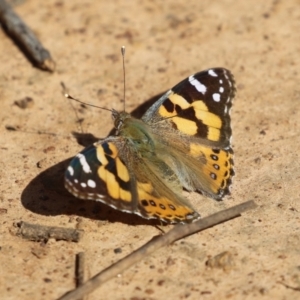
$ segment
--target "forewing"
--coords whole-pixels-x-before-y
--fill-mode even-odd
[[[230,146],[231,129],[230,124],[230,110],[235,93],[235,88],[233,76],[227,69],[221,68],[214,68],[191,75],[171,89],[156,102],[150,108],[145,114],[142,119],[147,123],[163,130],[176,130],[181,134],[197,140],[203,144],[218,148],[225,148]]]
[[[118,137],[112,137],[96,143],[86,148],[74,157],[66,171],[65,176],[65,186],[70,193],[79,198],[84,199],[88,199],[102,202],[114,208],[128,212],[133,212],[137,209],[137,204],[132,194],[135,188],[134,181],[132,181],[126,163],[119,154],[119,148],[125,146],[124,141]]]

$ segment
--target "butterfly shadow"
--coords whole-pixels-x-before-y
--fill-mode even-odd
[[[21,201],[23,206],[27,209],[35,213],[42,215],[51,216],[64,215],[77,216],[97,220],[103,220],[114,223],[115,222],[121,222],[130,225],[153,225],[151,226],[163,225],[157,220],[148,220],[138,216],[138,215],[118,211],[102,203],[96,201],[79,199],[71,195],[64,187],[64,173],[72,158],[70,158],[50,167],[41,172],[39,175],[32,179],[30,183],[26,186],[21,195]],[[99,139],[90,134],[72,133],[80,145],[87,146]],[[159,95],[152,98],[138,108],[133,111],[132,116],[139,117],[161,96]]]
[[[114,223],[115,222],[121,222],[130,225],[151,225],[155,226],[161,224],[155,220],[147,220],[140,217],[138,215],[120,212],[102,203],[96,201],[79,199],[70,194],[64,187],[64,173],[71,160],[71,158],[59,163],[43,171],[37,176],[26,186],[21,195],[21,201],[23,206],[27,209],[37,214],[49,216],[66,215],[82,217],[97,220],[103,220]]]

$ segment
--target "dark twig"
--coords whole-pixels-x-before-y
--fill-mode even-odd
[[[59,227],[45,226],[36,224],[32,224],[24,222],[20,222],[17,224],[18,228],[17,235],[29,240],[36,241],[40,241],[47,240],[51,238],[58,240],[66,240],[76,242],[80,240],[83,234],[83,230]]]
[[[291,289],[295,291],[300,291],[300,287],[293,287],[284,283],[285,282],[278,281],[277,283],[281,284],[288,289]]]
[[[76,254],[76,266],[75,271],[76,283],[76,287],[78,287],[82,285],[84,281],[84,272],[85,256],[84,252],[81,252]]]
[[[76,263],[75,272],[76,284],[76,288],[77,288],[82,285],[83,285],[84,281],[84,273],[85,257],[85,253],[83,252],[81,252],[76,254]],[[83,299],[82,297],[81,300]]]
[[[13,10],[9,4],[4,0],[0,0],[0,21],[7,33],[15,42],[32,62],[38,67],[44,70],[48,71],[53,72],[55,68],[55,63],[52,59],[49,51],[44,48],[35,35],[32,31]]]
[[[214,214],[198,221],[194,223],[184,225],[180,224],[177,225],[164,235],[162,235],[155,237],[143,246],[104,270],[97,274],[80,287],[62,296],[59,300],[74,300],[79,299],[96,289],[100,285],[124,271],[126,270],[135,263],[162,247],[170,244],[177,240],[197,232],[234,218],[240,216],[241,213],[256,207],[255,201],[249,201]]]

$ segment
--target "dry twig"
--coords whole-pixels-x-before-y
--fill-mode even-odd
[[[76,254],[76,263],[75,270],[76,286],[77,288],[84,284],[84,273],[85,257],[85,253],[83,252],[81,252]],[[83,297],[79,300],[83,300],[84,299]]]
[[[19,47],[36,66],[44,70],[48,71],[53,72],[55,68],[55,63],[52,59],[49,51],[45,49],[32,31],[23,21],[13,10],[9,4],[4,0],[0,0],[0,21],[3,26],[6,30],[7,34],[12,38]]]
[[[256,207],[255,201],[249,201],[219,212],[193,223],[184,225],[180,224],[177,225],[164,235],[155,237],[143,246],[104,270],[97,274],[80,287],[62,296],[59,300],[74,300],[79,299],[91,292],[108,280],[114,277],[130,267],[135,263],[162,247],[170,244],[177,240],[197,232],[234,218],[238,216],[243,212]]]
[[[81,252],[76,254],[76,266],[75,271],[76,283],[76,287],[78,287],[82,285],[84,281],[84,272],[85,256],[84,252]]]
[[[59,227],[45,226],[37,224],[32,224],[25,222],[21,222],[17,224],[18,226],[18,230],[17,235],[29,240],[36,241],[49,240],[47,239],[53,238],[57,240],[66,240],[76,242],[80,240],[83,234],[83,230],[74,229],[70,228]]]

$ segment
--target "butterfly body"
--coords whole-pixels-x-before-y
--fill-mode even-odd
[[[233,78],[227,69],[218,68],[201,72],[191,76],[174,87],[152,105],[141,119],[136,119],[126,112],[113,112],[116,135],[97,142],[84,150],[73,159],[65,174],[65,186],[74,195],[79,198],[100,201],[122,211],[134,213],[146,218],[155,218],[171,223],[190,222],[200,217],[189,202],[182,196],[182,188],[191,191],[197,191],[217,200],[228,194],[232,176],[234,175],[232,153],[230,142],[231,133],[229,112],[235,91]]]

